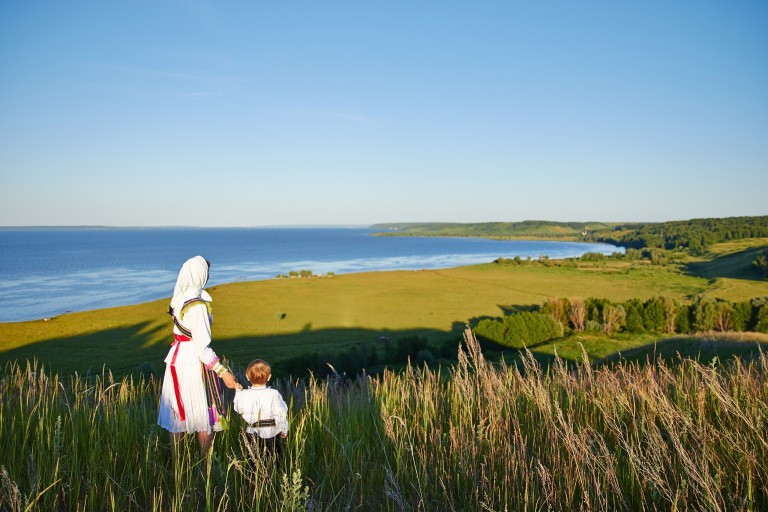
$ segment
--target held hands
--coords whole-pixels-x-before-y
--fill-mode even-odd
[[[238,382],[232,372],[227,370],[222,376],[221,374],[221,379],[228,388],[238,390],[242,390],[243,386]]]

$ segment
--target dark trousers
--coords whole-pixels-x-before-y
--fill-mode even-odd
[[[277,460],[282,454],[282,439],[279,434],[271,438],[261,438],[257,433],[247,433],[248,440],[254,448],[257,453],[262,454],[268,459],[273,459]]]

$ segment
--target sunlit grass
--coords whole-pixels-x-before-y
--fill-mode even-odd
[[[481,265],[441,270],[378,272],[344,275],[320,279],[284,279],[217,286],[211,292],[214,298],[214,348],[221,354],[242,364],[258,356],[276,363],[299,354],[317,351],[322,353],[337,352],[375,342],[379,336],[416,334],[443,340],[459,337],[463,326],[474,318],[502,316],[509,307],[542,305],[549,297],[601,297],[620,302],[634,297],[644,300],[661,293],[681,299],[707,291],[708,280],[683,274],[672,269],[639,264],[633,266],[617,263],[598,268]],[[166,300],[146,304],[64,315],[45,321],[0,324],[0,362],[38,358],[61,373],[99,371],[104,365],[118,375],[136,370],[143,365],[159,367],[169,344],[170,326]],[[768,284],[761,283],[764,294],[768,292]]]
[[[239,418],[233,418],[229,429],[217,435],[211,456],[201,460],[191,437],[173,458],[166,434],[155,426],[160,385],[153,379],[113,378],[109,373],[61,378],[32,363],[7,363],[0,381],[0,482],[3,510],[388,510],[766,510],[768,498],[768,355],[725,364],[703,364],[685,358],[674,365],[618,362],[614,366],[594,368],[587,362],[567,363],[557,358],[546,370],[528,353],[519,365],[489,364],[471,334],[466,332],[456,365],[438,370],[409,366],[403,371],[346,381],[278,382],[278,387],[290,405],[290,433],[283,458],[274,466],[245,445]]]

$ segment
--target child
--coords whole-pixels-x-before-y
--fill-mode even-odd
[[[246,376],[252,386],[248,389],[236,391],[233,405],[236,412],[240,413],[247,424],[246,433],[250,440],[255,443],[270,456],[279,456],[281,449],[281,439],[285,439],[288,433],[287,412],[287,406],[279,392],[266,386],[271,377],[271,368],[264,360],[258,359],[250,362],[246,370]]]

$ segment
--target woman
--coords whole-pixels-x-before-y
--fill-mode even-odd
[[[230,389],[243,389],[232,373],[220,363],[218,357],[210,347],[211,339],[211,297],[203,288],[208,281],[209,263],[201,256],[195,256],[184,263],[179,273],[169,310],[174,322],[174,341],[165,360],[166,366],[161,395],[158,419],[158,424],[170,433],[172,445],[185,433],[196,433],[201,451],[205,455],[210,448],[215,432],[222,429],[220,420],[222,414],[218,376]]]

